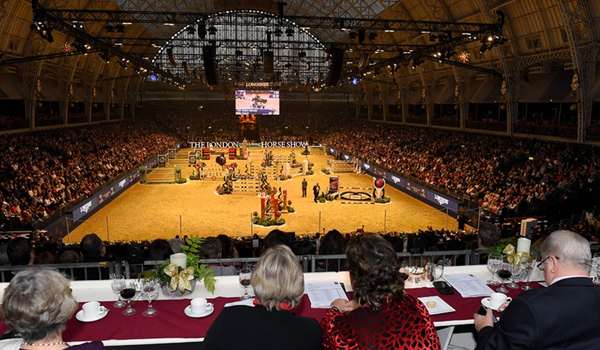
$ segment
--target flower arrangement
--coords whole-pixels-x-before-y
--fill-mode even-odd
[[[197,280],[199,280],[203,282],[207,290],[214,294],[216,279],[215,281],[214,271],[208,266],[200,263],[198,255],[200,247],[202,243],[202,239],[198,237],[190,237],[182,247],[183,253],[172,255],[170,261],[160,265],[154,273],[156,278],[159,280],[166,292],[179,295],[185,295],[193,292]]]

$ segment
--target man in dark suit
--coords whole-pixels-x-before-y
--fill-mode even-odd
[[[319,197],[320,191],[320,187],[318,183],[314,185],[313,188],[314,202],[317,203],[317,198]]]
[[[591,255],[589,242],[581,236],[570,231],[555,231],[547,238],[542,247],[542,256],[538,266],[544,271],[544,278],[549,287],[534,289],[526,292],[514,299],[502,314],[499,322],[494,324],[491,310],[484,316],[474,314],[475,326],[478,333],[477,350],[527,349],[554,350],[571,350],[596,349],[600,347],[600,288],[594,286],[589,276],[591,263]]]
[[[307,195],[307,188],[308,184],[305,178],[304,177],[301,184],[302,192],[302,197],[306,197]]]

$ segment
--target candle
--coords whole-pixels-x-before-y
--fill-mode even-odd
[[[180,267],[184,269],[187,267],[187,257],[185,253],[178,253],[170,255],[170,263]]]

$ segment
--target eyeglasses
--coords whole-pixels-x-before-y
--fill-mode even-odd
[[[544,269],[544,264],[549,258],[553,257],[557,260],[559,260],[561,259],[557,256],[547,256],[541,260],[536,265],[539,270],[543,271]]]

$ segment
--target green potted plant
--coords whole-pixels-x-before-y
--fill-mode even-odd
[[[159,266],[155,272],[155,277],[159,280],[164,293],[169,296],[182,296],[190,294],[194,291],[197,281],[202,281],[209,292],[214,293],[216,281],[213,270],[209,266],[200,263],[198,253],[203,240],[198,237],[190,237],[182,247],[183,253],[172,254],[170,260]]]

